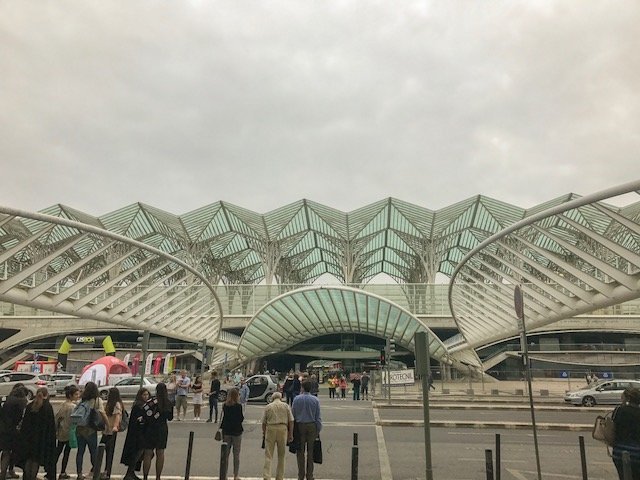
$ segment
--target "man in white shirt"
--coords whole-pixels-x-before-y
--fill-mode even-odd
[[[187,405],[187,396],[191,382],[190,378],[186,376],[187,374],[186,370],[181,370],[180,375],[176,382],[176,404],[177,420],[180,421],[180,410],[183,409],[183,419],[186,419]]]

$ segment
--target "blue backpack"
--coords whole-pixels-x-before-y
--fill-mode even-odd
[[[88,426],[90,414],[92,409],[88,401],[82,401],[75,407],[70,416],[71,424],[78,426]]]

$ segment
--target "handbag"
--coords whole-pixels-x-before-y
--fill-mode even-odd
[[[313,447],[313,462],[318,464],[322,464],[323,461],[322,446],[319,436],[315,439]]]
[[[612,415],[613,411],[603,416],[597,416],[595,420],[592,432],[592,437],[596,440],[603,442],[608,446],[613,446],[615,442],[615,424]]]
[[[222,439],[222,425],[224,417],[224,409],[222,414],[220,423],[218,429],[215,434],[213,438],[217,441],[221,441]]]
[[[87,425],[88,427],[97,431],[103,431],[105,428],[105,424],[101,414],[96,408],[92,408],[89,414],[89,417]]]
[[[129,414],[125,408],[124,410],[124,406],[123,406],[121,418],[119,426],[118,432],[123,432],[127,430],[129,423],[130,417],[129,419]]]
[[[68,442],[69,448],[77,448],[78,444],[76,432],[76,425],[72,424],[70,425],[69,434],[69,438]]]

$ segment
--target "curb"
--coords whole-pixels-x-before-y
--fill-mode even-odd
[[[430,403],[430,409],[439,410],[502,410],[507,411],[512,410],[519,411],[530,410],[530,405],[504,405],[492,404],[484,405],[462,404],[446,404]],[[534,405],[535,409],[541,411],[557,411],[593,413],[607,413],[611,411],[611,408],[603,407],[582,407],[572,406]],[[423,408],[423,404],[393,404],[379,403],[373,402],[373,408],[384,409],[414,410]]]
[[[486,429],[515,429],[520,430],[525,429],[529,430],[533,427],[531,423],[523,422],[493,422],[471,421],[430,421],[430,426],[434,428],[463,428]],[[593,431],[593,425],[587,424],[565,424],[543,423],[537,423],[536,425],[539,430],[566,431]],[[381,420],[375,423],[377,426],[400,427],[424,427],[424,421],[399,420]]]

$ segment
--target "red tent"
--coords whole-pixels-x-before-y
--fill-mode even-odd
[[[84,368],[81,376],[78,382],[79,386],[91,381],[99,385],[106,385],[113,384],[122,378],[131,376],[131,371],[127,365],[121,360],[113,356],[105,356],[100,358]]]

